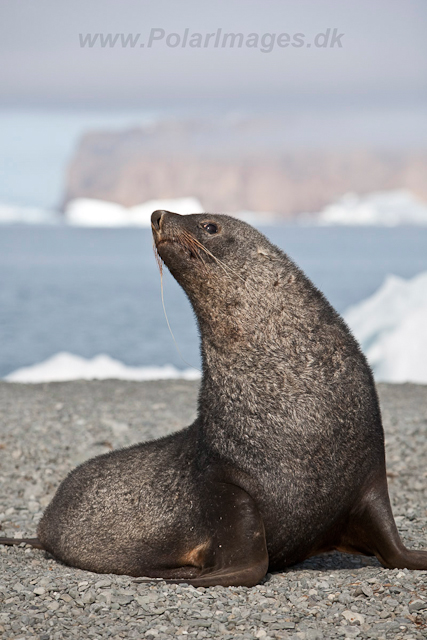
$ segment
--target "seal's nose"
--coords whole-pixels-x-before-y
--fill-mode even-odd
[[[157,210],[152,213],[151,218],[151,223],[155,230],[159,231],[160,229],[160,224],[162,216],[166,213],[168,213],[164,210]]]

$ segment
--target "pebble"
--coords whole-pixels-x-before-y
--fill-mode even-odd
[[[361,587],[361,589],[362,593],[369,598],[373,596],[373,590],[367,585],[365,585]]]
[[[364,616],[356,612],[355,612],[347,610],[342,613],[342,614],[346,620],[352,623],[357,623],[361,625],[364,624],[365,620]]]
[[[413,640],[426,637],[427,621],[427,572],[383,569],[375,558],[333,553],[311,559],[284,572],[267,576],[265,582],[253,588],[196,588],[186,585],[167,585],[161,582],[143,583],[129,576],[97,575],[64,566],[47,557],[44,552],[23,547],[0,547],[0,637],[9,640],[29,639],[50,640],[89,638],[118,638],[162,640],[172,637],[191,640],[218,638],[222,640],[321,640],[338,639]],[[197,383],[184,381],[134,382],[103,381],[26,385],[0,384],[0,462],[0,513],[1,535],[33,536],[40,512],[48,503],[56,487],[78,460],[106,452],[105,442],[116,448],[172,432],[192,422],[197,399]],[[427,455],[427,387],[412,385],[378,385],[384,419],[390,492],[399,530],[408,546],[420,548],[427,542],[427,481],[425,466]]]
[[[420,600],[415,600],[409,603],[409,610],[410,612],[419,611],[425,609],[427,609],[427,602]]]

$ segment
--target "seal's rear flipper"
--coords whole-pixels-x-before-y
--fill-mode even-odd
[[[390,503],[385,472],[380,477],[376,479],[365,493],[351,516],[347,530],[341,539],[341,543],[337,546],[339,550],[376,556],[383,566],[390,568],[401,568],[427,570],[427,551],[410,550],[405,547],[399,535],[393,516]]]
[[[38,549],[45,549],[37,538],[23,538],[19,539],[17,538],[8,538],[4,537],[4,538],[0,537],[0,544],[10,546],[15,545],[19,545],[22,543],[24,543]]]
[[[146,570],[142,569],[141,574],[161,579],[170,584],[186,583],[196,587],[221,586],[241,586],[252,587],[259,583],[267,573],[269,562],[263,522],[255,502],[245,491],[234,485],[223,483],[216,483],[209,491],[211,498],[210,508],[205,515],[207,528],[211,533],[211,537],[190,550],[180,559],[182,566],[175,569]],[[139,582],[153,582],[148,576],[137,580]]]

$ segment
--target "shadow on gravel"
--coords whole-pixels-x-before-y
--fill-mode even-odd
[[[348,554],[340,552],[332,552],[313,557],[289,568],[283,572],[276,572],[271,575],[279,575],[285,573],[311,570],[329,572],[336,570],[355,570],[370,567],[380,568],[382,566],[376,558],[367,556]]]

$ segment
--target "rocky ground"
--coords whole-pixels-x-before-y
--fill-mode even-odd
[[[263,584],[253,588],[194,588],[186,585],[144,584],[130,577],[93,574],[63,566],[42,552],[22,547],[0,547],[0,637],[7,639],[39,638],[45,640],[67,638],[152,638],[157,640],[173,637],[237,639],[264,638],[289,638],[303,640],[338,638],[427,638],[427,572],[382,569],[375,559],[335,553],[312,559],[283,573],[268,576]],[[194,415],[197,383],[179,381],[142,383],[107,381],[26,385],[0,384],[0,535],[34,535],[38,520],[58,484],[68,471],[85,459],[108,450],[169,433],[189,423]],[[427,546],[427,386],[403,385],[379,385],[385,427],[390,489],[394,511],[400,532],[409,547]]]

